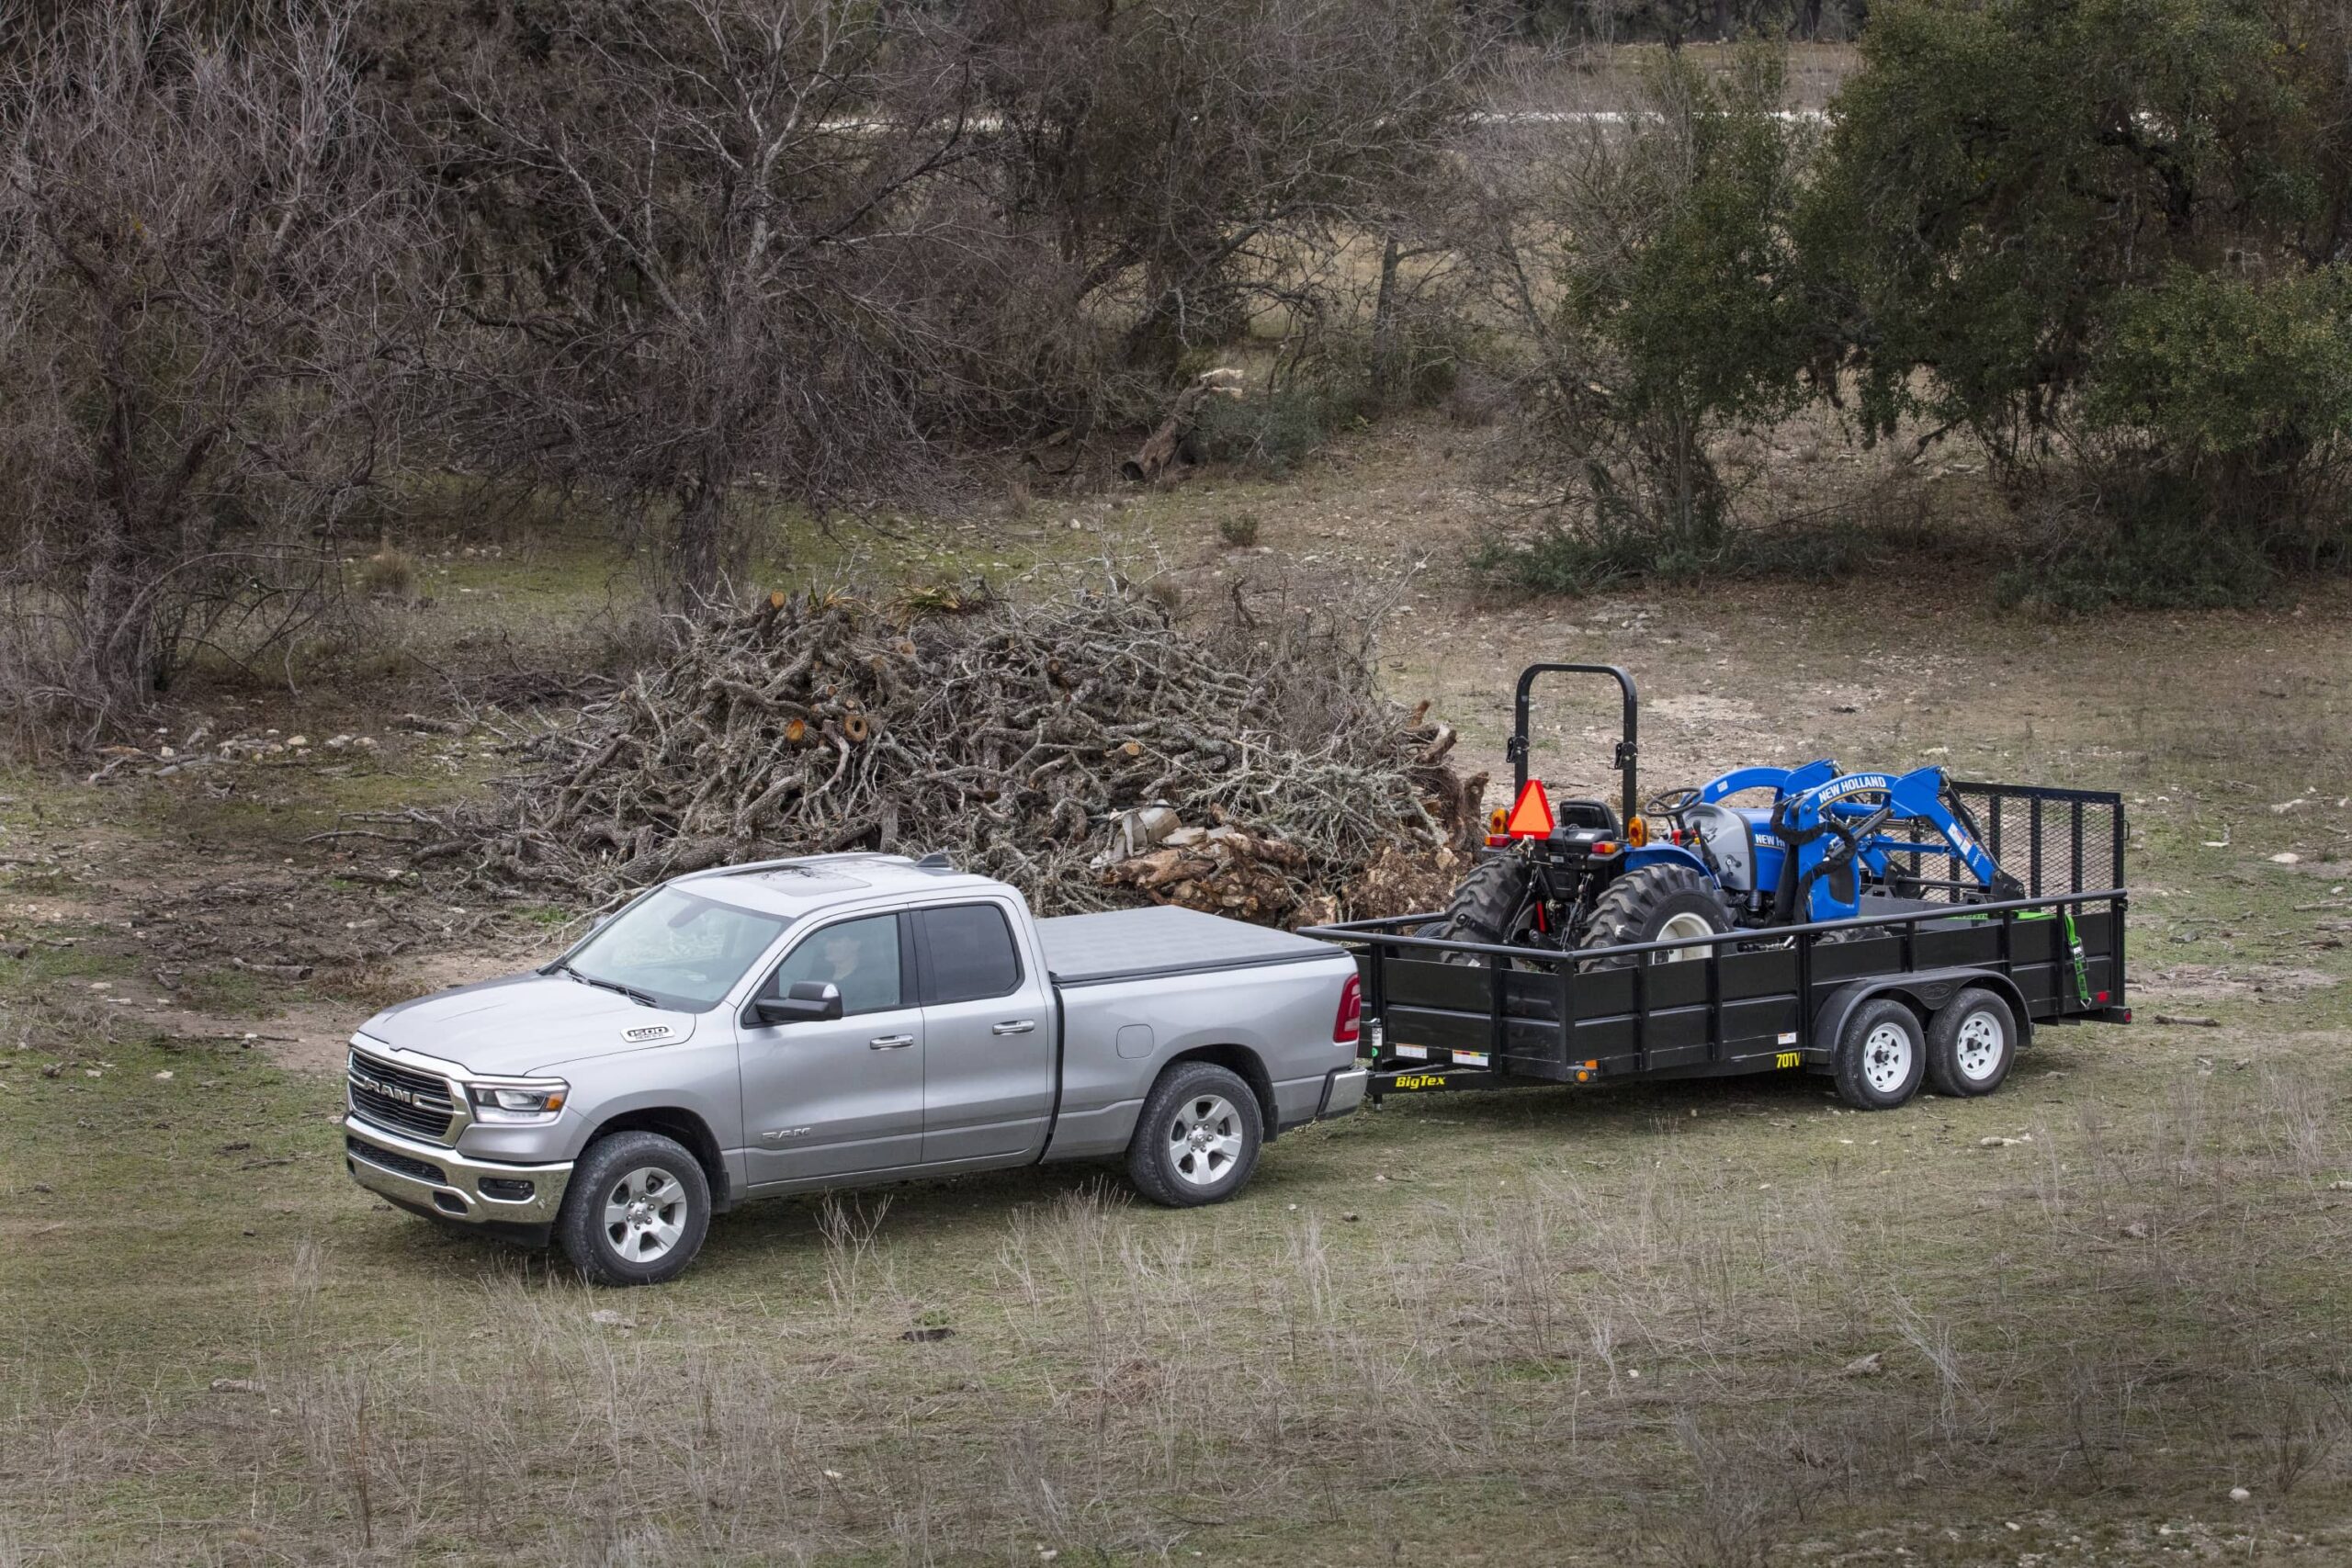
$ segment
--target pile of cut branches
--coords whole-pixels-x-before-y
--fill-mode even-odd
[[[605,902],[661,877],[729,862],[861,848],[913,853],[944,849],[960,866],[1012,881],[1045,912],[1175,901],[1274,924],[1350,909],[1350,890],[1373,863],[1458,849],[1474,830],[1483,779],[1462,780],[1448,762],[1453,731],[1376,695],[1366,660],[1253,623],[1203,638],[1178,631],[1164,606],[1140,595],[1091,593],[1026,605],[992,598],[903,601],[888,610],[849,596],[774,596],[755,612],[696,626],[669,661],[525,744],[533,767],[501,784],[490,804],[433,819],[423,858],[461,863],[477,880]],[[1139,816],[1163,826],[1138,840]]]

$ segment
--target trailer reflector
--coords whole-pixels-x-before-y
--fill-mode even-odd
[[[1556,824],[1541,780],[1530,779],[1511,809],[1507,827],[1508,835],[1514,838],[1549,838]]]

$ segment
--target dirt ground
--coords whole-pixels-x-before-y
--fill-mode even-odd
[[[1283,1139],[1241,1201],[1196,1213],[1141,1209],[1086,1171],[1044,1170],[729,1215],[689,1277],[656,1292],[592,1295],[544,1260],[446,1235],[385,1209],[343,1178],[334,1124],[342,1041],[378,1005],[524,964],[563,942],[576,911],[461,896],[408,868],[356,816],[455,799],[509,766],[485,694],[562,691],[588,626],[626,614],[626,581],[590,548],[436,553],[380,673],[285,690],[198,689],[137,757],[0,778],[0,1563],[1075,1562],[2098,1563],[2352,1561],[2352,603],[2334,588],[2261,612],[2068,621],[2001,613],[1949,565],[1896,559],[1856,581],[1500,602],[1463,563],[1495,515],[1434,421],[1340,445],[1281,484],[1212,473],[1153,493],[1058,497],[836,541],[818,570],[1036,582],[1105,570],[1168,579],[1189,614],[1378,600],[1383,677],[1462,727],[1467,761],[1502,779],[1510,679],[1534,659],[1621,662],[1642,684],[1644,781],[1666,788],[1747,761],[1809,759],[2120,790],[2130,803],[2135,1026],[2052,1031],[1991,1100],[1849,1116],[1812,1079],[1516,1093],[1408,1104]],[[1613,702],[1566,687],[1538,700],[1536,771],[1555,786],[1604,790]],[[1218,522],[1247,513],[1261,544],[1227,547]]]

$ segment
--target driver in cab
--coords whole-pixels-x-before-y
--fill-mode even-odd
[[[901,993],[896,918],[888,916],[845,922],[819,931],[797,948],[779,969],[766,994],[786,996],[794,984],[807,982],[831,984],[840,991],[844,1016],[899,1007]]]

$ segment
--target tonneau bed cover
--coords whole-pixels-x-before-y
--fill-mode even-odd
[[[1344,956],[1342,950],[1329,943],[1182,908],[1154,907],[1038,919],[1036,926],[1052,978],[1059,986],[1077,986]]]

